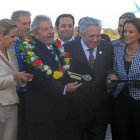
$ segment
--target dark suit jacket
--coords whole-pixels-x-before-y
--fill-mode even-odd
[[[71,70],[69,71],[75,72],[79,74],[90,74],[92,77],[92,81],[86,82],[82,83],[84,84],[73,94],[69,96],[71,96],[71,101],[69,105],[70,108],[71,106],[70,112],[68,118],[74,121],[74,116],[72,119],[72,114],[76,116],[77,115],[78,116],[76,122],[82,123],[86,123],[87,120],[93,111],[97,121],[101,122],[106,123],[110,121],[111,113],[111,106],[112,100],[111,102],[112,97],[111,95],[107,93],[106,78],[107,73],[109,72],[112,67],[113,59],[113,47],[108,43],[104,41],[101,41],[99,45],[97,47],[97,51],[96,58],[94,62],[94,66],[93,70],[90,69],[88,61],[81,45],[81,39],[78,39],[64,44],[64,47],[66,51],[70,52],[72,60],[71,61]],[[67,79],[67,83],[69,80],[71,79]]]
[[[41,79],[39,73],[36,72],[34,68],[31,67],[26,64],[24,64],[24,70],[32,74],[33,74],[33,79],[32,81],[28,83],[28,91],[26,95],[26,118],[28,123],[46,123],[52,125],[57,122],[62,121],[65,119],[65,112],[62,110],[66,110],[65,107],[65,106],[62,101],[65,97],[62,95],[64,90],[64,85],[61,84],[54,81],[50,80],[46,78]],[[54,70],[58,68],[58,65],[54,58],[50,52],[45,45],[38,40],[35,39],[35,47],[34,51],[37,56],[39,56],[43,63],[49,65]]]

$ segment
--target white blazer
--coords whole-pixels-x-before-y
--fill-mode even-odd
[[[0,105],[8,105],[15,104],[19,102],[19,100],[16,90],[16,86],[20,86],[24,87],[26,84],[26,82],[19,81],[15,81],[13,77],[13,71],[0,57]],[[7,51],[9,60],[5,57],[3,53],[0,50],[0,55],[17,71],[18,71],[18,66],[17,57],[15,56],[15,52],[12,48],[8,48]]]

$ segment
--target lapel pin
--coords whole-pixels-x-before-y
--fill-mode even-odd
[[[102,51],[99,51],[99,54],[102,54]]]

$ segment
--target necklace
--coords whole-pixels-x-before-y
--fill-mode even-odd
[[[128,53],[128,48],[126,47],[125,51],[125,55],[128,57],[132,57],[130,58],[135,57],[135,54],[137,53],[131,54]]]

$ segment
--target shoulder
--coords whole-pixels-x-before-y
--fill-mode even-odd
[[[98,46],[100,48],[106,51],[113,51],[114,49],[113,45],[109,42],[102,40],[101,40]]]
[[[119,58],[119,59],[123,56],[124,52],[125,46],[117,46],[119,47],[115,47],[114,50],[114,56],[115,58]]]
[[[64,47],[78,45],[76,44],[80,44],[80,39],[76,39],[78,40],[74,40],[63,44]]]
[[[114,52],[121,52],[125,49],[125,45],[121,46],[119,46],[114,48]]]
[[[117,47],[123,45],[121,39],[120,38],[112,41],[111,40],[111,44],[114,46],[112,47]]]

